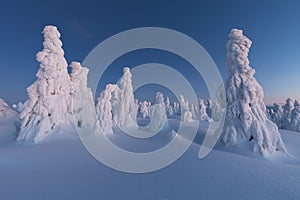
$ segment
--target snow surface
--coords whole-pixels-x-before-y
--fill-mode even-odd
[[[288,149],[293,157],[272,158],[268,160],[250,151],[241,151],[238,147],[226,148],[220,144],[205,158],[200,160],[197,156],[202,141],[209,123],[201,122],[195,142],[181,158],[171,165],[159,171],[143,174],[131,174],[120,172],[105,166],[96,160],[85,150],[78,137],[74,136],[74,129],[67,127],[61,127],[60,131],[66,134],[55,134],[39,143],[34,145],[30,144],[13,144],[0,146],[0,192],[0,198],[7,200],[30,199],[57,200],[64,199],[80,200],[85,199],[93,200],[106,199],[117,200],[121,199],[140,200],[167,199],[172,200],[227,199],[268,199],[273,200],[280,199],[299,199],[300,193],[300,148],[298,144],[300,140],[300,135],[290,131],[280,131]],[[170,134],[158,134],[156,138],[141,144],[141,140],[134,139],[118,131],[115,135],[110,135],[110,139],[122,147],[130,147],[126,150],[142,152],[146,150],[158,148],[171,140],[174,135]],[[175,127],[181,119],[170,119],[169,124]]]

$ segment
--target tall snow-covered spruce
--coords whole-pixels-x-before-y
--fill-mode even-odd
[[[123,67],[123,75],[119,80],[118,84],[107,84],[105,90],[102,91],[98,100],[96,108],[97,116],[99,122],[100,128],[103,133],[108,133],[113,132],[113,127],[116,127],[128,129],[137,129],[138,127],[136,120],[138,112],[138,101],[134,99],[133,89],[132,82],[132,76],[128,67]]]
[[[117,124],[119,127],[128,128],[132,128],[137,129],[137,124],[136,120],[137,116],[136,104],[135,103],[133,90],[132,81],[132,75],[129,67],[124,67],[123,70],[123,75],[120,79],[118,83],[118,86],[120,90],[119,94],[118,105],[118,111],[119,111],[118,115],[119,116],[114,116],[115,119],[117,117]]]
[[[113,122],[113,115],[114,113],[116,117],[118,113],[117,109],[113,114],[112,98],[113,94],[118,93],[119,91],[119,89],[117,85],[112,84],[108,84],[105,89],[100,94],[100,98],[99,96],[98,101],[96,107],[97,115],[100,127],[101,132],[104,133],[113,133],[113,128],[115,124]]]
[[[36,60],[40,63],[40,67],[36,75],[38,79],[33,84],[27,88],[28,96],[28,100],[25,102],[23,111],[19,114],[22,121],[21,130],[17,139],[19,141],[29,141],[38,142],[43,139],[48,135],[52,133],[55,128],[60,124],[65,123],[69,123],[71,120],[71,96],[72,88],[70,78],[67,69],[68,65],[64,57],[64,52],[62,48],[62,43],[60,39],[60,34],[56,27],[48,25],[43,29],[44,39],[43,45],[44,49],[36,54]]]
[[[285,154],[288,154],[277,127],[274,123],[267,119],[265,112],[266,111],[266,107],[263,101],[264,96],[262,87],[261,87],[253,76],[256,71],[249,66],[248,54],[252,43],[245,35],[244,37],[242,30],[232,29],[229,35],[229,40],[227,44],[227,62],[229,78],[225,82],[227,106],[227,110],[224,128],[221,138],[222,143],[235,145],[244,141],[248,141],[253,145],[253,149],[255,152],[259,152],[264,156],[277,152],[281,152]]]
[[[149,128],[153,131],[157,131],[162,129],[165,125],[166,128],[168,125],[166,110],[163,93],[157,91],[154,104],[151,110],[151,112],[150,116],[151,122],[148,127]]]
[[[98,124],[96,118],[96,114],[95,105],[91,89],[87,87],[87,78],[89,70],[85,67],[82,67],[80,63],[78,62],[73,61],[70,65],[72,69],[72,71],[70,75],[73,88],[72,96],[73,98],[73,108],[72,112],[73,112],[75,126],[82,128],[80,127],[88,128],[92,131],[96,131]]]

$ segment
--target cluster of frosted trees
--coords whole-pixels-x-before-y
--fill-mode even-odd
[[[197,103],[193,104],[189,104],[188,100],[185,100],[184,96],[180,94],[179,99],[179,103],[174,101],[172,105],[170,102],[169,97],[166,97],[165,104],[165,111],[167,115],[167,116],[171,117],[182,116],[181,120],[186,122],[195,120],[206,121],[218,121],[220,118],[221,113],[221,109],[220,105],[216,102],[209,99],[205,102],[203,99],[199,99]],[[139,109],[138,107],[138,117],[145,118],[149,117],[151,113],[152,103],[148,101],[138,102]]]
[[[163,93],[157,92],[154,103],[148,101],[140,102],[134,98],[132,82],[132,75],[128,67],[123,68],[123,75],[117,84],[108,84],[100,94],[95,106],[91,89],[87,87],[87,79],[88,69],[73,61],[69,66],[64,56],[60,34],[55,26],[46,26],[43,31],[44,37],[43,50],[37,53],[36,60],[40,63],[40,67],[36,75],[37,79],[32,85],[27,88],[28,99],[25,103],[16,106],[20,111],[21,129],[16,140],[38,142],[53,132],[63,124],[72,124],[79,128],[88,128],[92,130],[99,130],[103,133],[112,133],[115,126],[124,129],[138,129],[137,118],[150,118],[151,122],[148,128],[157,129],[167,124],[167,116],[181,116],[181,120],[187,122],[196,120],[205,121],[219,121],[223,111],[217,102],[210,100],[205,101],[200,98],[197,103],[190,104],[181,94],[177,102],[171,103],[168,97],[164,98]],[[240,30],[234,29],[230,32],[227,47],[228,78],[224,83],[226,93],[221,98],[227,101],[225,122],[222,133],[219,139],[222,143],[235,145],[245,141],[251,142],[254,151],[258,151],[263,155],[271,154],[278,151],[288,154],[275,123],[282,128],[300,131],[299,121],[299,102],[287,98],[286,104],[282,107],[276,103],[273,108],[266,111],[266,107],[263,101],[263,90],[254,77],[255,70],[249,66],[248,53],[252,43]],[[71,66],[71,73],[66,69]]]
[[[277,103],[274,103],[273,107],[269,107],[267,110],[267,114],[269,119],[273,121],[279,128],[284,129],[296,131],[300,132],[300,105],[298,101],[290,98],[288,98],[283,106]]]
[[[18,141],[27,141],[38,142],[42,140],[63,124],[73,124],[73,114],[76,121],[76,126],[81,127],[96,126],[95,121],[93,118],[93,112],[95,112],[94,103],[91,91],[87,86],[87,79],[88,69],[82,66],[77,62],[72,62],[70,66],[72,70],[71,74],[68,73],[68,65],[66,60],[64,57],[64,52],[62,48],[62,43],[60,39],[60,34],[56,27],[52,26],[46,26],[43,31],[44,37],[43,50],[37,53],[36,60],[40,63],[40,67],[36,75],[37,79],[32,85],[27,88],[28,95],[28,99],[22,107],[22,110],[20,114],[21,124],[21,130],[17,138]],[[72,98],[73,100],[73,107],[72,104]]]
[[[190,106],[188,102],[181,94],[179,97],[180,103],[175,102],[171,105],[169,98],[164,99],[163,93],[157,92],[154,102],[146,101],[140,102],[134,98],[132,82],[132,75],[129,68],[125,67],[123,70],[123,75],[120,79],[117,84],[110,84],[106,85],[105,89],[101,92],[96,105],[97,121],[98,119],[101,131],[105,133],[112,133],[114,127],[117,127],[125,129],[137,129],[137,118],[149,118],[153,121],[150,125],[154,128],[165,126],[161,123],[166,122],[167,116],[182,116],[182,121],[188,122],[196,120],[206,121],[219,119],[220,111],[217,113],[219,107],[217,103],[209,100],[205,104],[204,100],[200,99],[197,105],[191,104]]]
[[[75,126],[80,127],[89,128],[93,130],[99,129],[103,132],[113,132],[113,127],[117,126],[122,128],[137,129],[137,124],[136,122],[137,116],[164,119],[165,116],[179,115],[184,111],[184,121],[190,121],[194,119],[207,120],[210,116],[206,114],[210,107],[205,105],[201,99],[198,106],[189,106],[181,95],[179,104],[175,102],[172,106],[168,97],[165,102],[162,93],[157,94],[154,105],[160,105],[153,107],[152,102],[144,102],[140,103],[134,99],[132,81],[132,76],[128,67],[124,67],[123,75],[117,84],[110,84],[106,86],[105,90],[101,92],[95,108],[91,89],[87,87],[87,76],[89,70],[77,62],[72,62],[69,66],[65,58],[59,31],[53,26],[46,26],[43,31],[44,37],[43,50],[37,53],[36,60],[40,63],[40,67],[36,75],[37,79],[32,85],[27,88],[28,95],[28,99],[23,105],[19,105],[21,124],[21,129],[17,139],[19,141],[26,141],[39,142],[52,133],[63,124],[73,124],[73,116],[75,120]],[[68,67],[71,67],[71,74],[68,73]],[[156,120],[158,124],[160,120]]]

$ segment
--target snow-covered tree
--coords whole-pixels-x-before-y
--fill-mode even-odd
[[[181,116],[182,116],[181,120],[185,122],[193,121],[192,120],[192,114],[189,108],[189,104],[188,101],[186,101],[183,95],[179,95],[180,104],[181,112]]]
[[[180,115],[180,106],[178,102],[174,102],[173,105],[173,115]]]
[[[194,120],[198,120],[199,116],[198,118],[198,112],[197,111],[198,109],[196,105],[192,104],[191,103],[190,110],[191,114],[192,112],[192,119]]]
[[[170,103],[169,97],[166,98],[166,104],[165,102],[167,115],[172,116],[173,114],[173,109]]]
[[[298,101],[296,100],[295,99],[294,108],[291,113],[291,120],[289,128],[291,130],[300,132],[300,106]]]
[[[234,145],[243,141],[250,141],[253,145],[253,149],[255,152],[259,152],[264,156],[274,153],[278,151],[288,154],[277,127],[274,123],[267,119],[265,112],[266,107],[263,101],[264,96],[262,87],[258,83],[254,77],[255,71],[249,66],[248,53],[252,43],[245,35],[244,37],[242,30],[232,29],[229,35],[229,40],[227,44],[227,62],[229,78],[225,82],[227,105],[227,110],[223,133],[221,137],[221,142]]]
[[[13,106],[12,107],[17,111],[20,113],[24,110],[23,109],[24,106],[22,102],[18,102],[17,104],[13,104]]]
[[[119,116],[120,110],[119,112],[120,106],[120,90],[118,86],[116,85],[112,88],[114,88],[111,93],[111,105],[113,121],[113,125],[114,127],[117,126],[119,118]]]
[[[270,116],[271,121],[272,121],[280,127],[280,121],[283,114],[283,110],[281,105],[277,103],[274,103],[273,106],[272,110],[269,111],[271,111]]]
[[[115,125],[113,122],[113,116],[112,101],[112,97],[115,92],[118,93],[119,91],[118,85],[108,84],[105,89],[100,93],[100,97],[98,99],[96,107],[97,116],[99,123],[101,133],[113,133],[113,128]],[[117,110],[115,114],[119,113],[117,112]]]
[[[199,99],[198,102],[198,112],[199,120],[202,121],[208,120],[209,118],[206,112],[206,107],[205,103],[203,99]]]
[[[166,109],[165,106],[163,94],[161,92],[157,92],[156,95],[154,104],[152,108],[150,116],[151,122],[148,127],[149,128],[152,130],[158,130],[162,128],[166,125],[167,121]]]
[[[82,67],[80,63],[75,61],[70,64],[70,66],[72,69],[71,75],[71,80],[73,87],[73,110],[74,120],[76,120],[75,125],[78,127],[91,128],[89,129],[95,131],[97,126],[95,106],[91,89],[87,87],[87,76],[89,71],[86,67]]]
[[[281,119],[280,118],[279,128],[285,129],[289,129],[291,121],[291,113],[294,108],[294,100],[290,98],[289,97],[286,101],[286,102],[283,109],[283,113]]]
[[[11,142],[15,141],[16,138],[19,131],[20,126],[19,115],[17,112],[10,108],[4,100],[0,98],[0,144],[8,143]]]
[[[64,57],[64,52],[62,48],[62,43],[60,39],[60,34],[55,26],[46,26],[43,31],[44,37],[44,41],[43,43],[44,49],[36,54],[36,58],[40,65],[40,67],[36,75],[38,79],[33,84],[27,88],[28,96],[28,100],[24,103],[24,108],[20,115],[22,121],[21,130],[17,139],[20,141],[29,141],[38,142],[43,139],[52,132],[59,124],[72,122],[71,111],[71,94],[72,90],[70,78],[67,69],[68,65]]]
[[[118,95],[118,115],[114,117],[117,124],[117,126],[127,128],[137,128],[136,117],[136,106],[134,100],[133,88],[132,83],[132,75],[129,68],[124,66],[123,71],[123,75],[119,81],[118,84],[119,90],[120,88],[120,92]]]
[[[149,106],[148,101],[144,101],[141,105],[140,109],[141,117],[144,118],[149,117],[149,112],[150,114],[149,110]]]
[[[212,116],[212,100],[211,99],[207,99],[206,108],[206,112],[209,118],[213,117]]]
[[[216,101],[212,101],[211,108],[211,119],[215,121],[216,121],[220,120],[222,111],[221,109],[221,105],[217,102]]]
[[[136,98],[134,101],[135,106],[133,112],[133,114],[132,115],[136,117],[134,118],[137,118],[139,111],[140,107],[138,98],[137,100]]]

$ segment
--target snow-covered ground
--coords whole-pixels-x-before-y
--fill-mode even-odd
[[[120,172],[105,166],[91,156],[81,143],[73,129],[61,127],[59,132],[37,144],[6,144],[0,146],[0,199],[6,200],[31,199],[56,200],[77,199],[118,200],[122,199],[137,200],[168,200],[231,199],[299,199],[300,193],[300,148],[298,144],[300,140],[300,133],[280,130],[283,139],[289,152],[293,156],[288,158],[273,158],[267,159],[258,154],[251,154],[243,148],[228,147],[218,144],[208,156],[200,160],[198,154],[205,133],[208,126],[208,122],[201,122],[195,142],[181,158],[171,165],[161,170],[144,174],[131,174]],[[161,133],[151,140],[140,145],[140,140],[133,140],[119,132],[115,135],[109,136],[111,140],[121,146],[132,147],[132,151],[138,150],[143,151],[151,148],[158,148],[168,142],[175,135]],[[178,123],[178,119],[169,119],[169,124],[174,126]],[[146,124],[145,120],[138,123]]]

